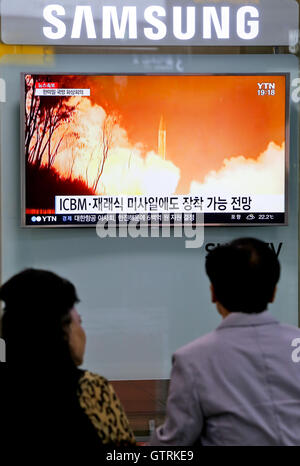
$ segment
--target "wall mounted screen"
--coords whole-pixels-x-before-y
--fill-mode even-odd
[[[33,227],[52,226],[91,226],[99,222],[115,221],[117,225],[126,225],[130,222],[169,224],[199,223],[199,217],[208,225],[287,224],[287,193],[289,114],[289,74],[144,75],[38,74],[23,73],[21,77],[22,97],[21,111],[23,200],[22,224]]]

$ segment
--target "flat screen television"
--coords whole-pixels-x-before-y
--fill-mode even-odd
[[[21,114],[22,142],[22,224],[31,227],[45,227],[93,226],[98,222],[115,221],[117,225],[125,225],[132,220],[143,222],[157,221],[161,224],[196,223],[200,213],[206,225],[287,225],[287,192],[289,149],[289,77],[288,73],[214,74],[148,74],[134,75],[50,74],[22,73],[21,80],[22,97]]]

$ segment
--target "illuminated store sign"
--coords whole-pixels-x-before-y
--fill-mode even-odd
[[[145,38],[152,41],[163,41],[169,33],[175,39],[186,41],[194,38],[196,34],[196,6],[184,7],[178,6],[172,7],[172,31],[168,30],[164,20],[167,16],[166,8],[159,6],[148,6],[144,12],[144,19],[148,26],[143,28],[143,35],[142,40]],[[137,6],[123,6],[118,13],[117,6],[102,6],[102,24],[100,35],[102,39],[138,39]],[[216,7],[206,7],[202,8],[202,39],[211,39],[214,31],[217,39],[230,39],[230,6],[221,7],[219,16]],[[259,33],[259,10],[252,6],[239,7],[236,13],[236,35],[242,39],[249,40],[256,38]],[[80,39],[86,34],[89,39],[97,39],[95,23],[91,6],[76,6],[71,33],[71,39]],[[62,19],[66,14],[65,8],[59,5],[47,5],[43,11],[43,17],[51,25],[43,28],[43,33],[47,38],[56,40],[66,37],[67,31],[66,25]]]
[[[23,0],[2,0],[1,9],[1,27],[2,41],[9,44],[48,44],[69,45],[73,44],[88,45],[244,45],[293,45],[298,42],[298,3],[293,0],[260,0],[219,2],[184,0],[130,0],[126,2],[119,0],[67,0],[61,1],[27,0],[25,9]]]

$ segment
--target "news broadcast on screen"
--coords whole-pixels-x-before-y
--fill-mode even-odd
[[[289,73],[257,74],[151,74],[147,75],[37,74],[21,73],[22,101],[21,119],[23,198],[22,225],[33,227],[94,226],[99,222],[115,221],[118,226],[126,225],[132,220],[146,224],[173,225],[196,224],[201,213],[205,225],[287,225],[287,198],[289,111],[288,105]]]

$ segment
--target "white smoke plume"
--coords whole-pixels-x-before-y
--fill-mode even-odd
[[[247,158],[243,156],[234,157],[225,159],[221,168],[217,171],[211,171],[205,177],[203,183],[196,181],[192,181],[190,188],[190,194],[204,194],[206,193],[220,195],[233,195],[237,193],[240,195],[263,194],[276,194],[280,195],[284,194],[285,164],[285,147],[284,142],[280,147],[273,142],[270,142],[266,150],[257,159]]]
[[[112,144],[100,179],[97,188],[97,193],[113,195],[148,195],[152,194],[169,195],[175,193],[180,177],[180,169],[170,161],[164,160],[153,151],[143,154],[143,145],[139,143],[133,145],[129,142],[126,130],[117,124],[113,127]],[[104,109],[97,105],[92,105],[89,99],[82,98],[78,101],[70,99],[70,105],[77,105],[75,118],[72,124],[79,135],[78,140],[71,140],[62,149],[54,164],[55,168],[66,177],[77,178],[83,178],[91,187],[97,174],[97,169],[103,153],[101,148],[102,140],[101,129],[106,116]]]

